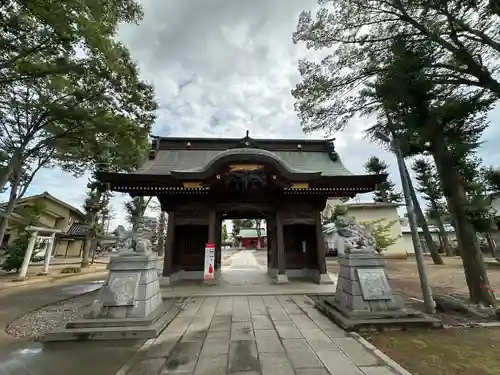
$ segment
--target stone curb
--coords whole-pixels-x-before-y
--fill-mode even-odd
[[[388,366],[400,375],[413,375],[405,369],[386,355],[365,339],[357,333],[353,332],[345,332],[357,341],[376,356]],[[314,301],[308,296],[305,296],[307,301],[313,306],[315,305]]]
[[[353,332],[348,334],[362,345],[390,367],[392,369],[400,375],[413,375],[405,369],[386,355],[365,339],[358,334]]]

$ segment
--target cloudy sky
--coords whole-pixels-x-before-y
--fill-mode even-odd
[[[120,31],[120,38],[130,49],[134,58],[138,61],[144,78],[155,84],[160,107],[153,131],[156,135],[171,136],[243,137],[248,128],[252,137],[281,138],[322,138],[325,134],[304,135],[293,109],[293,100],[290,91],[298,80],[297,61],[301,58],[315,56],[303,46],[293,44],[292,37],[300,11],[317,8],[316,0],[162,0],[143,0],[145,17],[139,26],[126,25]],[[399,185],[394,158],[361,138],[363,123],[354,123],[350,130],[336,135],[336,146],[346,166],[353,172],[362,173],[364,160],[373,155],[379,156],[391,165],[392,179]],[[29,195],[45,191],[81,209],[86,190],[87,176],[77,179],[58,170],[46,170],[39,173],[29,191]],[[490,117],[493,124],[484,135],[486,142],[479,153],[486,163],[497,166],[500,162],[500,150],[497,146],[500,111],[496,110]],[[116,216],[111,225],[124,224],[123,203],[128,197],[118,195],[111,201]],[[370,200],[370,196],[360,199]]]

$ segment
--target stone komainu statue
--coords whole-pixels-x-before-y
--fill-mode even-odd
[[[131,251],[135,252],[139,254],[149,254],[152,252],[152,248],[151,241],[143,236],[146,234],[141,230],[136,230],[138,231],[133,231],[124,239],[123,244],[122,251]]]
[[[363,227],[356,222],[354,218],[343,216],[338,216],[335,222],[337,235],[337,247],[339,254],[346,253],[344,254],[367,253],[376,253],[375,246],[375,238],[373,237],[371,228],[367,227]]]

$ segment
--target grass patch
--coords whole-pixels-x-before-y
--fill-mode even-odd
[[[500,328],[473,328],[463,329],[456,328],[452,329],[424,331],[388,331],[375,334],[365,334],[364,336],[378,348],[414,375],[500,375]]]

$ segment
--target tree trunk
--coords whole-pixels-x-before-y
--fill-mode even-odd
[[[436,223],[437,226],[439,231],[439,235],[442,242],[444,252],[445,252],[446,256],[453,256],[453,250],[450,243],[449,238],[446,232],[441,216],[438,216]]]
[[[16,170],[16,167],[20,166],[22,169],[21,157],[22,153],[22,149],[18,148],[13,155],[4,171],[3,172],[0,176],[0,191],[4,191],[3,190],[9,181]]]
[[[98,213],[95,206],[101,201],[101,191],[97,190],[94,201],[90,203],[90,207],[88,208],[90,211],[87,222],[87,233],[85,239],[83,251],[81,264],[81,268],[88,268],[90,264],[91,252],[92,246],[92,242],[96,237],[95,229]]]
[[[164,211],[162,211],[160,215],[159,223],[158,228],[158,239],[157,248],[156,250],[158,254],[158,256],[162,256],[164,255],[165,235],[166,220],[166,216]]]
[[[90,265],[90,256],[92,244],[92,238],[89,236],[87,236],[84,243],[83,253],[82,255],[81,268],[88,268]]]
[[[21,178],[21,172],[20,170],[15,173],[14,177],[14,181],[12,182],[10,191],[9,200],[7,205],[4,211],[4,216],[0,218],[0,245],[2,242],[7,229],[8,223],[8,218],[13,212],[17,198],[17,193]]]
[[[465,192],[460,174],[457,169],[452,167],[454,165],[452,156],[446,146],[444,134],[440,133],[436,134],[431,143],[431,149],[435,162],[442,186],[444,194],[447,199],[450,212],[455,220],[458,242],[466,279],[469,291],[469,298],[472,303],[487,305],[495,305],[495,296],[491,290],[482,255],[474,228],[467,216],[466,210],[467,202]]]
[[[429,230],[428,225],[415,192],[411,177],[407,168],[405,164],[405,171],[410,189],[411,197],[413,202],[415,213],[417,217],[417,221],[419,222],[422,229],[423,234],[432,259],[434,264],[439,265],[443,265],[444,263],[436,247]]]

